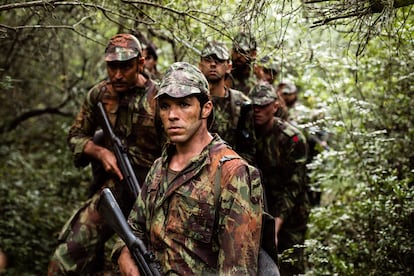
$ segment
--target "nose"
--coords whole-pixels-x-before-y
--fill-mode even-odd
[[[170,107],[168,111],[168,119],[171,120],[176,120],[178,117],[178,107],[176,106],[170,106]]]
[[[121,79],[123,78],[123,74],[121,69],[119,68],[118,67],[115,71],[114,77],[117,79]]]

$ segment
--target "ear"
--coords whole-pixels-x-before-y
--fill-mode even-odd
[[[281,105],[280,101],[278,98],[275,102],[274,100],[273,107],[273,112],[274,110],[273,114],[274,113],[278,110]]]
[[[213,104],[212,101],[207,101],[204,105],[202,109],[201,114],[202,119],[204,119],[208,118],[208,117],[211,113],[213,108]]]
[[[231,61],[228,61],[227,64],[227,68],[225,72],[228,74],[230,74],[232,69],[232,65]]]
[[[137,68],[138,72],[143,72],[144,68],[145,60],[145,58],[141,56],[139,57],[137,57]]]

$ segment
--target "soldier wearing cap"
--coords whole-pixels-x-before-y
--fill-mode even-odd
[[[155,128],[156,102],[154,98],[157,91],[156,85],[142,74],[144,67],[144,60],[140,43],[137,38],[129,34],[118,34],[111,38],[105,50],[108,79],[97,84],[88,92],[82,106],[69,131],[68,143],[74,157],[75,165],[81,167],[93,162],[100,164],[102,169],[95,176],[93,188],[87,201],[76,211],[63,228],[59,236],[59,243],[53,255],[49,266],[48,275],[88,275],[96,273],[103,268],[105,243],[113,234],[112,228],[106,225],[96,209],[100,196],[100,190],[110,187],[126,216],[129,212],[135,199],[127,189],[127,185],[122,182],[123,177],[117,164],[117,160],[108,144],[100,144],[93,138],[100,125],[97,103],[102,101],[115,134],[119,137],[127,149],[129,157],[139,183],[143,183],[145,177],[154,160],[161,155],[162,141]]]
[[[290,255],[287,259],[295,260],[292,262],[279,260],[280,275],[295,275],[304,273],[303,247],[296,247],[304,244],[307,222],[310,209],[306,186],[306,162],[308,149],[305,138],[301,132],[290,124],[274,115],[279,107],[279,101],[275,89],[270,84],[260,83],[253,88],[250,94],[253,104],[257,144],[256,148],[257,160],[257,165],[262,174],[262,181],[266,197],[267,209],[270,215],[274,216],[274,231],[270,232],[270,236],[263,237],[269,241],[263,244],[271,245],[266,248],[276,261],[278,253],[282,253],[288,249],[292,250],[292,254],[285,252],[282,256]]]
[[[160,118],[169,141],[160,158],[155,161],[146,179],[145,184],[129,216],[128,222],[134,232],[156,256],[161,265],[163,273],[181,275],[257,275],[257,270],[261,228],[262,190],[258,171],[243,160],[216,134],[211,134],[208,130],[208,120],[212,115],[213,109],[207,80],[198,68],[185,62],[178,62],[171,65],[165,74],[156,97],[158,101]],[[115,245],[113,257],[118,262],[121,273],[137,276],[138,270],[130,255],[128,248],[120,241]]]
[[[279,63],[272,57],[267,55],[257,61],[254,65],[254,75],[255,73],[257,79],[261,81],[267,82],[273,85],[275,82],[279,74],[280,70]]]
[[[148,75],[149,75],[151,79],[159,83],[162,77],[162,75],[160,71],[158,71],[157,66],[158,59],[157,48],[152,42],[148,42],[144,49],[143,50],[143,55],[145,59],[145,65],[144,63],[145,71]]]
[[[231,74],[229,74],[226,80],[227,86],[234,89],[241,91],[247,95],[254,85],[255,83],[253,75],[253,69],[252,67],[257,55],[257,43],[253,35],[249,33],[245,32],[239,32],[235,37],[233,41],[233,45],[231,55],[232,65],[232,69]]]
[[[253,117],[253,111],[250,104],[250,99],[240,91],[226,87],[225,78],[231,71],[231,65],[229,52],[224,43],[216,41],[211,41],[206,44],[203,49],[200,57],[199,68],[208,81],[210,92],[214,106],[214,121],[209,130],[214,133],[218,133],[222,139],[229,143],[241,156],[251,163],[254,163],[254,149],[255,139]]]

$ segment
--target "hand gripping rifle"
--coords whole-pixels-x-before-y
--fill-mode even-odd
[[[142,240],[135,236],[129,226],[117,202],[109,188],[105,188],[102,192],[99,204],[99,211],[102,217],[104,217],[105,221],[119,236],[125,243],[131,254],[141,274],[145,276],[161,276],[160,265],[153,253],[147,250]]]
[[[101,126],[105,137],[110,140],[112,148],[117,160],[117,163],[122,173],[124,180],[127,184],[130,191],[135,198],[137,197],[140,191],[139,183],[134,172],[131,164],[127,154],[127,149],[122,143],[120,139],[115,135],[113,131],[106,113],[104,108],[102,102],[98,102],[97,106],[98,106],[101,119]]]

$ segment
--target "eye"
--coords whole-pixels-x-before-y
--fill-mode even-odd
[[[167,110],[169,107],[170,106],[166,103],[160,103],[159,106],[160,110]]]
[[[186,107],[190,106],[190,104],[184,101],[180,101],[182,102],[179,102],[179,106],[183,108]]]

